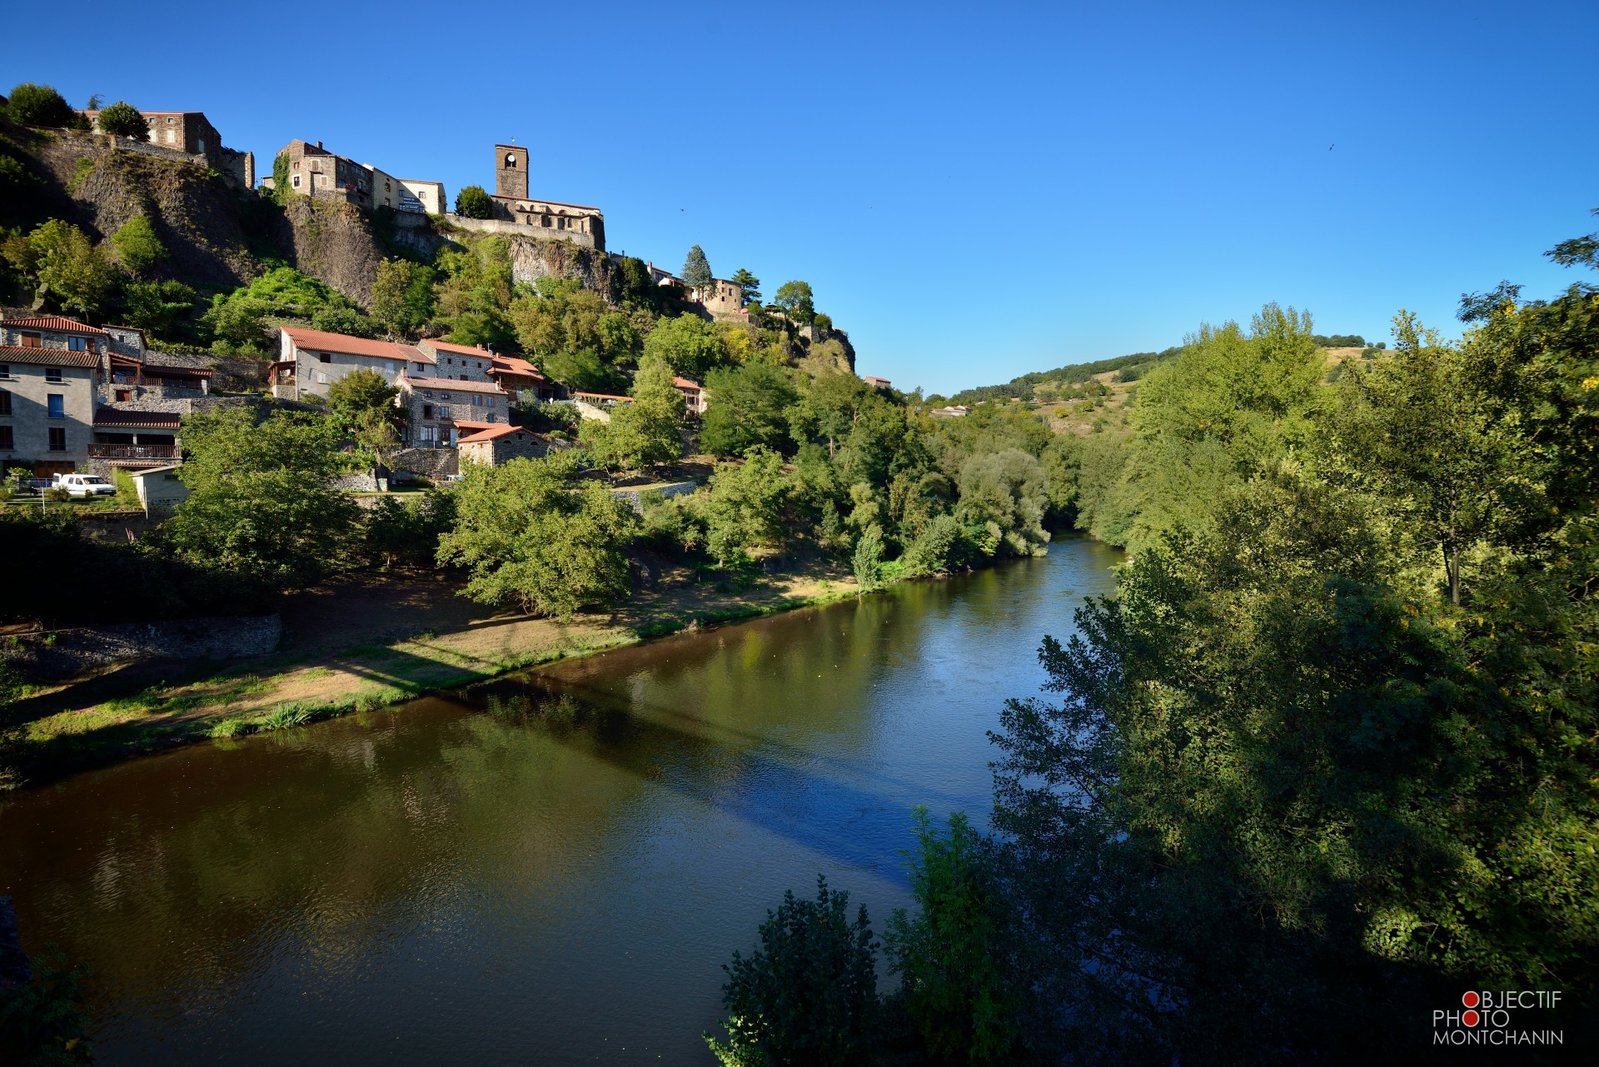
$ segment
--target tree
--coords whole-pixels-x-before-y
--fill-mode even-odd
[[[482,186],[470,185],[459,190],[456,200],[456,214],[466,218],[481,219],[488,219],[492,217],[493,209],[493,200]]]
[[[438,561],[468,568],[467,595],[480,602],[497,606],[515,605],[525,612],[567,617],[584,605],[610,602],[628,592],[627,547],[637,532],[637,518],[630,507],[613,497],[606,485],[593,481],[579,483],[571,457],[556,455],[544,460],[515,459],[499,467],[470,465],[457,491],[458,525],[439,540]]]
[[[112,242],[122,266],[131,274],[137,276],[142,275],[169,254],[157,236],[148,218],[142,215],[135,215],[124,224],[112,235]]]
[[[723,457],[740,454],[757,445],[778,451],[792,451],[789,439],[789,413],[800,397],[784,370],[765,363],[749,363],[737,368],[713,370],[706,380],[708,402],[700,437],[701,447],[712,454]]]
[[[107,134],[143,140],[149,140],[149,123],[137,109],[124,101],[118,101],[102,110],[98,116],[98,126],[100,131]]]
[[[759,446],[747,453],[743,462],[720,464],[712,475],[703,507],[708,551],[723,565],[744,560],[749,548],[781,545],[784,534],[782,512],[790,491],[783,474],[781,457]]]
[[[280,267],[254,278],[248,286],[215,296],[204,318],[215,340],[215,346],[226,351],[244,351],[265,355],[277,350],[274,319],[291,319],[309,323],[318,328],[370,337],[373,331],[370,324],[347,298],[320,281],[289,267]]]
[[[57,304],[63,310],[91,319],[96,318],[115,290],[118,282],[116,271],[100,248],[93,245],[83,231],[63,220],[51,219],[35,228],[28,236],[28,255],[31,260],[31,272],[37,280],[37,299]]]
[[[372,289],[370,308],[372,319],[392,337],[415,337],[433,316],[435,308],[434,286],[435,274],[430,267],[401,259],[380,262]]]
[[[759,290],[760,279],[746,269],[741,267],[734,274],[730,280],[740,287],[745,305],[753,307],[761,304],[762,296]]]
[[[594,456],[597,463],[609,469],[636,469],[671,462],[682,455],[680,431],[686,402],[674,385],[672,370],[659,360],[645,358],[634,382],[634,403],[619,405],[611,410],[609,422],[585,419],[580,428],[581,440]]]
[[[192,316],[196,307],[196,291],[179,281],[135,281],[128,284],[125,290],[126,317],[130,324],[145,329],[154,337],[171,339],[178,335],[180,324]]]
[[[865,907],[861,905],[853,922],[847,917],[848,893],[830,891],[824,877],[819,877],[816,901],[799,901],[789,889],[777,910],[769,912],[759,931],[760,946],[747,958],[736,952],[724,969],[728,976],[723,988],[723,1003],[728,1015],[722,1025],[730,1037],[725,1045],[707,1032],[705,1040],[723,1067],[776,1067],[787,1064],[806,1064],[818,1067],[852,1067],[874,1060],[877,1016],[875,941]]]
[[[912,856],[911,881],[918,912],[913,916],[900,908],[892,915],[885,939],[891,969],[901,975],[903,1003],[930,1054],[939,1062],[972,1064],[1015,1061],[1019,1004],[1004,962],[1004,941],[1011,923],[993,846],[972,829],[963,812],[949,816],[947,837],[933,829],[926,809],[918,806],[914,813],[918,849]]]
[[[13,88],[6,98],[6,112],[9,119],[15,124],[27,126],[60,128],[74,127],[81,117],[53,87],[31,83],[21,83]]]
[[[361,368],[331,382],[327,391],[329,414],[340,431],[350,436],[369,459],[375,477],[379,466],[400,446],[405,411],[394,404],[399,392],[378,372]]]
[[[714,277],[703,250],[696,243],[688,253],[682,271],[682,281],[692,291],[705,289],[713,283]]]
[[[1399,509],[1440,552],[1452,603],[1461,604],[1463,554],[1502,521],[1519,496],[1526,505],[1525,481],[1511,472],[1511,439],[1494,430],[1492,413],[1464,352],[1441,344],[1435,331],[1424,329],[1410,313],[1401,311],[1395,320],[1393,356],[1369,365],[1352,364],[1339,383],[1340,408],[1329,427],[1341,450],[1349,477]]]
[[[802,325],[810,323],[815,317],[814,297],[811,286],[805,281],[794,280],[783,283],[778,289],[774,298],[776,304],[785,310],[792,320]]]
[[[251,408],[229,408],[185,417],[183,429],[185,449],[190,455],[178,472],[190,494],[159,530],[160,543],[179,557],[203,566],[227,569],[279,588],[312,584],[342,566],[345,546],[354,531],[356,508],[347,497],[327,484],[339,471],[343,460],[336,447],[338,430],[326,417],[276,412],[257,424]]]
[[[715,325],[695,315],[685,314],[674,318],[662,319],[644,340],[643,353],[645,357],[662,360],[678,374],[703,383],[709,370],[728,361],[725,345]]]
[[[1042,555],[1047,549],[1049,537],[1043,526],[1043,519],[1049,505],[1042,465],[1031,454],[1015,449],[1009,449],[1002,452],[973,455],[962,466],[958,482],[959,502],[955,514],[966,525],[980,531],[979,539],[988,555],[1011,556]]]

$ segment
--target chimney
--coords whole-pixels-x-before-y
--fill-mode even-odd
[[[316,148],[320,150],[323,149],[323,142],[319,139],[316,143]]]

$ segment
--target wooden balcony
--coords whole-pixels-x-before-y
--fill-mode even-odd
[[[176,462],[181,455],[174,444],[90,444],[88,448],[88,458],[105,460],[114,465],[149,465]]]

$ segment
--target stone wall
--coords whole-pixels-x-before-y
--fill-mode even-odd
[[[116,664],[156,659],[221,660],[269,654],[276,650],[282,636],[282,617],[276,613],[264,616],[223,617],[122,624],[65,629],[22,635],[0,649],[0,657],[15,665],[24,677],[35,683],[61,681]]]
[[[517,222],[495,219],[473,219],[451,214],[447,218],[451,225],[464,229],[510,236],[529,237],[563,241],[588,248],[596,248],[596,242],[593,235],[574,230],[554,231],[534,228]]]
[[[459,463],[457,450],[453,448],[412,448],[398,451],[392,457],[389,466],[396,475],[407,473],[439,483],[445,476],[459,473]]]

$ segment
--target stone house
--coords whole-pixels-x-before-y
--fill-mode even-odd
[[[418,342],[415,347],[433,360],[432,377],[464,381],[489,382],[492,375],[494,354],[484,348],[456,344],[439,340],[428,339]]]
[[[313,144],[295,138],[279,152],[287,156],[289,191],[315,198],[341,200],[371,211],[384,207],[400,212],[418,214],[441,214],[448,208],[444,184],[430,180],[397,178],[369,164],[360,163],[326,150],[320,141]],[[275,188],[275,178],[262,183],[269,188]]]
[[[269,366],[268,379],[274,398],[299,399],[306,396],[326,396],[329,384],[359,369],[378,372],[389,385],[396,385],[404,375],[432,375],[435,369],[433,356],[413,346],[297,327],[280,327],[280,357]]]
[[[149,125],[149,143],[158,147],[192,156],[204,157],[208,165],[227,175],[243,189],[252,189],[255,183],[255,162],[253,153],[236,151],[225,147],[219,133],[202,112],[170,111],[140,111]],[[83,113],[97,132],[100,110],[88,110]]]
[[[518,357],[494,355],[492,359],[491,376],[496,383],[520,403],[558,400],[563,396],[565,391],[561,384],[548,379],[528,360]]]
[[[867,376],[862,379],[864,383],[873,388],[883,390],[887,390],[891,388],[891,380],[884,378],[871,376]]]
[[[705,412],[707,405],[706,393],[701,385],[689,379],[679,376],[675,376],[673,382],[676,389],[684,396],[686,412],[701,417]]]
[[[110,338],[105,331],[57,315],[0,320],[0,465],[9,460],[32,465],[37,476],[73,472],[87,463],[97,384],[104,378]]]
[[[491,428],[460,437],[458,443],[460,462],[494,466],[498,466],[514,458],[536,458],[547,454],[547,445],[534,434],[524,428],[507,425],[497,425]]]
[[[443,448],[456,445],[464,431],[473,432],[509,423],[511,397],[496,384],[489,382],[405,375],[396,382],[401,392],[396,402],[408,413],[408,447]]]
[[[710,285],[695,289],[690,292],[690,299],[698,303],[714,318],[747,319],[749,313],[745,306],[743,288],[731,281],[723,279],[714,279]]]

